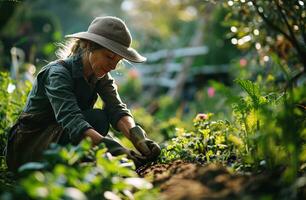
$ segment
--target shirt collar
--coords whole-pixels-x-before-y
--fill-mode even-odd
[[[66,59],[65,60],[66,63],[71,66],[72,72],[72,78],[79,78],[83,77],[83,66],[81,53],[76,53],[76,54],[71,56]]]
[[[83,67],[82,56],[81,52],[76,53],[76,54],[69,57],[65,60],[66,63],[71,66],[72,70],[72,78],[84,78],[83,73]],[[94,85],[102,78],[96,78],[93,74],[89,79],[90,84]]]

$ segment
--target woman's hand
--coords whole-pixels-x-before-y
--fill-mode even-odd
[[[127,158],[133,160],[134,163],[136,168],[137,168],[146,164],[148,161],[146,157],[139,154],[122,146],[121,144],[116,141],[111,137],[108,135],[102,139],[102,141],[105,145],[110,153],[114,156],[123,155],[123,154],[127,155]]]
[[[124,134],[133,144],[140,153],[147,158],[148,161],[157,159],[161,152],[161,150],[158,144],[148,138],[147,137],[145,132],[140,126],[136,126],[134,121],[132,117],[128,116],[123,116],[119,121],[117,125],[118,127]]]
[[[148,138],[144,130],[139,126],[132,127],[129,132],[131,133],[130,134],[131,140],[133,144],[140,153],[148,158],[148,160],[154,160],[160,155],[161,151],[161,150],[158,144],[152,140]]]

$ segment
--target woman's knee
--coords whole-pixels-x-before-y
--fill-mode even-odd
[[[92,109],[88,110],[82,111],[86,121],[97,131],[102,135],[104,136],[107,135],[108,132],[110,127],[110,123],[105,110],[99,109]]]

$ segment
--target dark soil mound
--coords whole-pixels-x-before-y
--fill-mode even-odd
[[[279,191],[284,191],[280,183],[278,173],[262,173],[255,175],[239,174],[230,171],[222,165],[215,164],[201,165],[180,161],[176,161],[170,164],[158,164],[141,169],[138,170],[139,175],[147,178],[152,181],[153,184],[160,187],[162,195],[165,199],[174,200],[188,200],[211,199],[259,199],[265,197],[268,199],[284,199],[280,198],[283,194]],[[300,191],[305,194],[305,191]]]

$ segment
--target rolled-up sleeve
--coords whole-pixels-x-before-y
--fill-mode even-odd
[[[127,108],[126,104],[123,103],[118,93],[116,84],[115,84],[114,80],[108,72],[101,80],[99,80],[97,87],[97,91],[104,103],[104,108],[106,111],[110,120],[110,122],[113,128],[119,131],[117,127],[117,124],[120,119],[124,116],[132,116],[131,112]]]
[[[69,134],[69,138],[73,144],[77,144],[80,140],[85,130],[92,128],[91,126],[85,119],[81,112],[80,108],[78,107],[76,98],[73,92],[73,81],[69,71],[65,68],[59,65],[54,65],[49,69],[48,74],[45,80],[45,91],[54,112],[57,121],[64,129]]]

